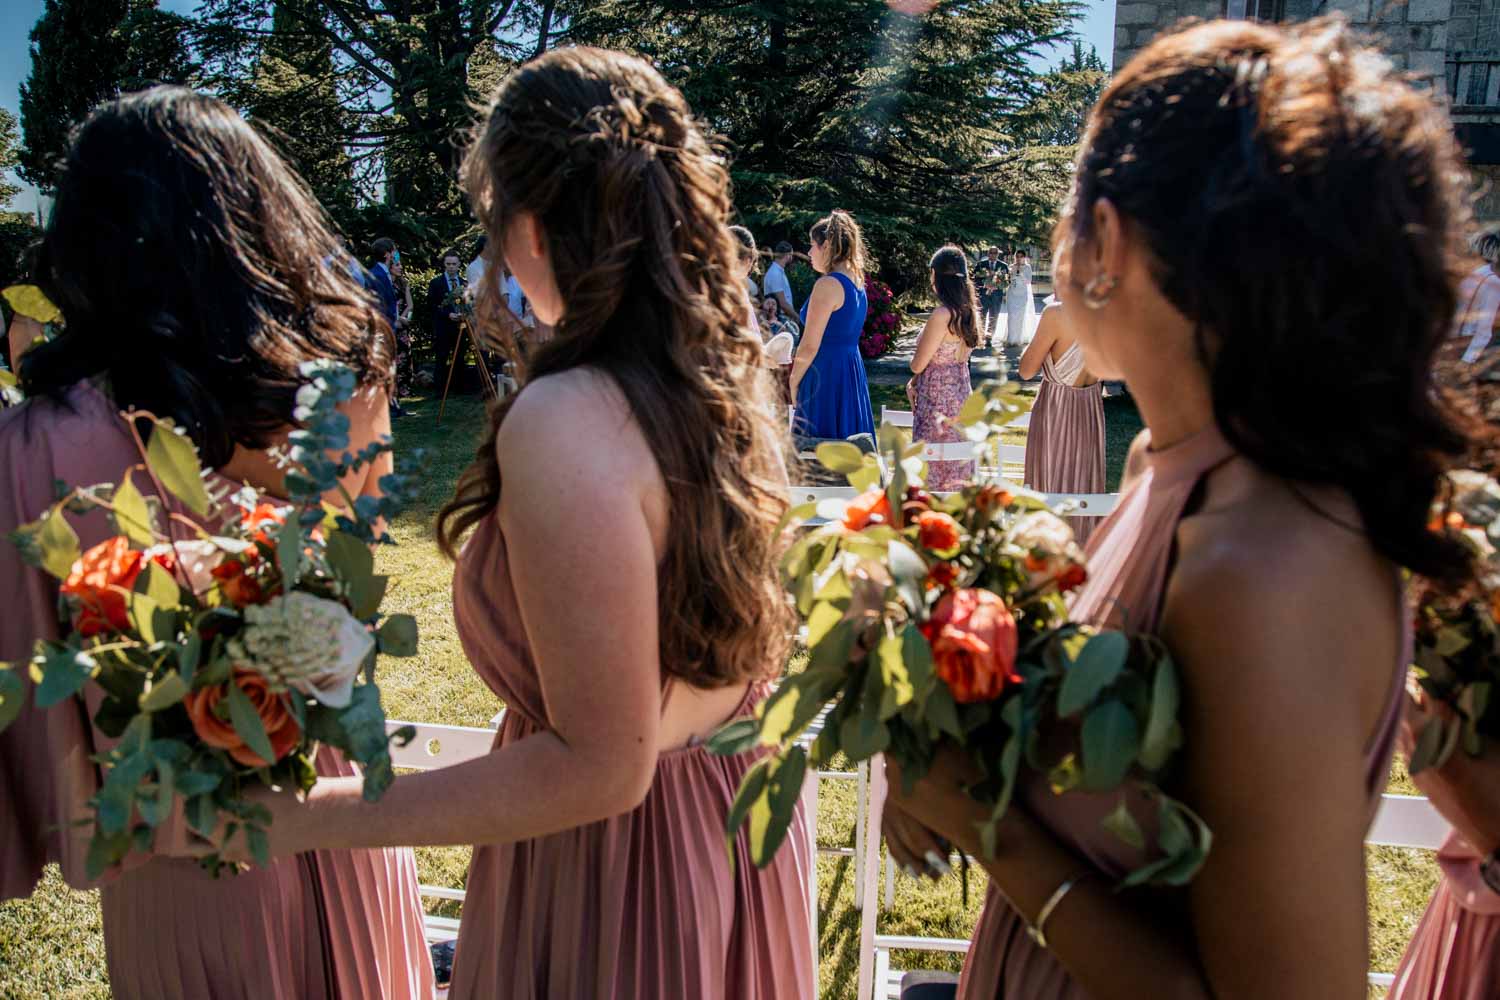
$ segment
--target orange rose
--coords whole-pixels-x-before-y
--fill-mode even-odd
[[[982,487],[974,502],[977,509],[986,514],[1008,507],[1014,499],[1011,493],[993,485]]]
[[[269,739],[276,759],[266,762],[247,747],[229,720],[227,706],[219,708],[221,701],[227,694],[227,685],[218,685],[189,692],[184,703],[195,731],[201,740],[209,746],[228,751],[236,762],[249,767],[270,766],[283,758],[299,743],[301,735],[297,722],[287,707],[285,696],[272,693],[266,678],[253,671],[235,668],[231,681],[241,689],[255,708]]]
[[[212,576],[219,581],[220,592],[229,603],[238,608],[264,603],[267,596],[258,580],[246,572],[245,565],[239,561],[229,560],[218,565],[212,571]]]
[[[957,521],[948,514],[940,512],[929,511],[919,515],[917,521],[919,529],[919,542],[922,547],[934,552],[946,552],[957,548],[961,542],[960,527]]]
[[[939,601],[931,617],[921,628],[931,647],[935,672],[949,687],[958,703],[974,703],[995,700],[1007,684],[1022,680],[1015,670],[1018,642],[1017,628],[1009,609],[997,595],[986,590],[964,589],[945,594]]]
[[[1494,621],[1500,622],[1500,589],[1491,592],[1489,596],[1489,604],[1491,616]]]
[[[252,510],[246,513],[241,522],[244,529],[252,541],[270,546],[276,545],[273,535],[277,532],[266,529],[278,529],[284,524],[289,508],[279,507],[267,502],[261,502]]]
[[[877,488],[873,488],[848,503],[846,508],[843,524],[848,531],[857,532],[874,523],[890,523],[892,519],[889,501],[884,491]]]
[[[73,624],[81,636],[90,637],[106,631],[128,631],[130,627],[128,612],[128,596],[145,565],[143,553],[130,547],[129,540],[122,536],[116,536],[89,549],[73,564],[69,576],[60,588],[61,593],[75,599],[80,606]],[[153,555],[150,559],[170,571],[176,566],[169,551]]]
[[[1064,572],[1058,581],[1059,590],[1063,593],[1067,593],[1078,588],[1087,581],[1087,570],[1081,565],[1073,562]]]
[[[959,568],[951,562],[939,562],[932,565],[929,569],[926,582],[929,589],[951,589],[956,583],[960,574]]]

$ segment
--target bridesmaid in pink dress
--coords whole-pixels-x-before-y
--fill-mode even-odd
[[[933,444],[965,441],[963,432],[954,422],[972,391],[968,357],[979,342],[978,305],[965,254],[955,246],[944,246],[930,261],[931,286],[939,301],[920,334],[910,367],[915,374],[906,389],[914,407],[913,439]],[[975,461],[930,461],[925,485],[930,492],[957,491],[974,479]]]
[[[1036,333],[1019,362],[1019,376],[1027,381],[1040,373],[1043,379],[1032,412],[1025,453],[1024,484],[1041,492],[1095,494],[1106,491],[1103,383],[1092,377],[1084,366],[1081,344],[1067,332],[1061,304],[1052,304],[1043,311]],[[1079,543],[1084,545],[1100,521],[1096,516],[1070,516],[1068,520]]]
[[[400,777],[379,803],[365,803],[352,782],[320,784],[307,803],[273,799],[272,851],[389,844],[476,844],[456,952],[452,996],[525,1000],[771,1000],[810,996],[815,960],[808,908],[814,872],[801,814],[771,866],[755,869],[740,839],[726,852],[723,830],[739,781],[760,754],[713,757],[700,744],[721,722],[752,712],[784,664],[791,621],[777,578],[778,521],[786,505],[785,432],[761,369],[761,343],[746,327],[726,173],[677,92],[639,58],[593,49],[568,47],[531,62],[506,79],[466,164],[467,184],[477,212],[554,338],[535,351],[523,390],[501,410],[439,524],[440,542],[458,555],[453,596],[459,632],[475,668],[508,708],[491,755],[446,769]]]
[[[1116,796],[1054,795],[1034,781],[1022,789],[986,865],[992,885],[957,994],[966,1000],[1143,997],[1364,997],[1368,958],[1363,838],[1379,801],[1395,736],[1410,642],[1399,569],[1452,579],[1469,572],[1463,551],[1425,526],[1446,453],[1461,454],[1466,443],[1456,418],[1427,388],[1454,303],[1449,267],[1468,203],[1443,113],[1335,21],[1284,29],[1236,20],[1192,27],[1156,40],[1115,77],[1091,117],[1067,214],[1058,227],[1059,293],[1090,372],[1129,382],[1148,427],[1130,452],[1121,504],[1090,541],[1090,579],[1071,609],[1081,621],[1160,634],[1181,668],[1185,749],[1169,790],[1197,809],[1215,834],[1208,861],[1186,890],[1114,891],[1115,877],[1135,862],[1100,826]],[[977,809],[962,787],[971,777],[950,754],[905,798],[893,779],[886,826],[896,863],[922,867],[943,838],[978,857]],[[1307,234],[1370,251],[1343,258]],[[1390,387],[1376,401],[1362,398],[1373,384]]]
[[[118,413],[128,405],[171,416],[187,429],[225,486],[247,482],[274,494],[283,490],[283,475],[265,449],[286,441],[302,362],[327,358],[349,364],[370,388],[346,408],[356,449],[389,432],[385,390],[391,362],[370,307],[340,269],[324,268],[321,258],[334,241],[314,201],[278,156],[227,105],[177,88],[159,88],[102,106],[83,127],[70,151],[41,253],[40,279],[68,318],[64,334],[26,354],[20,373],[31,400],[0,416],[0,537],[36,517],[54,500],[54,482],[75,486],[114,481],[141,458]],[[435,990],[410,850],[325,851],[288,857],[264,869],[215,880],[190,860],[181,816],[159,837],[155,853],[135,854],[100,883],[110,985],[114,997],[159,1000],[373,997],[428,1000]],[[59,863],[69,884],[83,889],[88,828],[70,827],[101,783],[91,757],[110,742],[89,723],[94,705],[74,700],[40,711],[28,699],[20,717],[0,738],[0,899],[29,896],[48,862]],[[0,661],[24,660],[38,640],[58,637],[56,583],[21,561],[15,547],[0,543],[0,589],[8,598],[0,624]],[[86,548],[115,533],[97,511],[75,521]],[[344,485],[353,495],[373,492],[379,468],[348,477]],[[358,773],[329,750],[316,760],[324,776]],[[119,253],[99,253],[104,234]]]

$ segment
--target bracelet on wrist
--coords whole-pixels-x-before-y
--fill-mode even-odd
[[[1064,881],[1052,894],[1043,905],[1035,922],[1027,922],[1027,931],[1032,940],[1043,948],[1048,948],[1048,943],[1045,931],[1046,923],[1065,897],[1075,888],[1077,884],[1095,874],[1092,870],[1086,870]]]

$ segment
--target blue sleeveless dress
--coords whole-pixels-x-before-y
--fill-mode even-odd
[[[861,433],[874,434],[874,425],[865,372],[859,349],[859,338],[866,318],[867,300],[865,290],[844,274],[833,271],[832,276],[844,286],[844,304],[830,316],[817,354],[798,387],[795,430],[797,434],[820,439],[842,439]],[[804,304],[801,310],[802,323],[805,330],[808,306]]]

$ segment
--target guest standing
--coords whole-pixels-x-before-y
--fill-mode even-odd
[[[910,367],[915,374],[907,388],[914,410],[913,439],[932,444],[963,442],[966,437],[954,422],[972,390],[969,368],[969,354],[978,346],[980,338],[976,293],[968,273],[967,260],[962,251],[952,245],[941,248],[930,261],[930,283],[939,303],[923,326]],[[973,479],[975,468],[974,460],[928,462],[927,490],[947,492],[959,489]]]
[[[1461,360],[1467,363],[1476,363],[1491,345],[1496,325],[1500,322],[1500,256],[1500,234],[1492,232],[1483,234],[1477,242],[1476,249],[1484,262],[1465,277],[1459,292],[1459,308],[1455,319],[1454,336],[1462,348]]]
[[[789,387],[796,406],[795,425],[797,433],[806,437],[844,439],[860,433],[874,434],[873,418],[859,342],[867,311],[865,280],[866,254],[862,234],[853,216],[837,210],[815,224],[810,232],[812,267],[823,276],[815,284],[801,315],[803,332],[792,367]]]
[[[374,241],[371,246],[372,262],[369,270],[383,315],[390,330],[395,331],[400,313],[400,299],[393,280],[391,268],[398,252],[396,245],[391,239],[382,237]]]
[[[1056,302],[1042,311],[1035,337],[1019,361],[1019,376],[1026,381],[1041,373],[1042,380],[1033,408],[1025,449],[1025,485],[1041,492],[1095,494],[1106,491],[1103,384],[1086,371],[1081,342],[1068,330],[1064,306]],[[1097,516],[1074,515],[1068,518],[1077,542],[1085,544],[1100,520]]]
[[[428,306],[432,324],[436,357],[435,380],[440,387],[445,380],[449,365],[460,338],[462,314],[457,304],[467,288],[466,280],[460,273],[461,261],[456,251],[444,255],[442,272],[433,278],[427,291]]]
[[[1015,254],[1010,274],[1010,282],[1005,295],[1005,306],[1007,316],[1005,346],[1024,346],[1032,340],[1036,318],[1036,313],[1032,285],[1032,271],[1028,252],[1019,249]]]
[[[1116,890],[1116,879],[1148,859],[1103,829],[1118,797],[1051,793],[1044,776],[1022,777],[989,861],[990,887],[957,993],[966,1000],[1197,997],[1363,998],[1369,957],[1364,838],[1386,784],[1412,646],[1402,569],[1449,580],[1470,572],[1463,547],[1427,528],[1446,459],[1467,450],[1459,418],[1432,389],[1432,365],[1456,306],[1450,275],[1471,192],[1445,111],[1336,19],[1283,27],[1235,19],[1161,35],[1118,72],[1088,119],[1066,212],[1057,229],[1058,294],[1089,371],[1129,383],[1147,427],[1130,452],[1121,504],[1090,541],[1090,578],[1069,607],[1076,621],[1160,635],[1179,669],[1184,747],[1171,790],[1212,828],[1212,853],[1185,890]],[[896,779],[886,814],[896,863],[923,866],[939,835],[980,857],[978,823],[989,816],[962,788],[973,776],[945,752],[908,797]],[[1150,805],[1135,820],[1155,824]]]
[[[465,270],[466,283],[474,292],[478,291],[480,283],[486,269],[484,254],[487,247],[487,237],[481,234],[477,240],[473,258]]]
[[[119,414],[130,406],[173,418],[197,446],[217,492],[251,485],[270,495],[285,495],[284,474],[269,449],[283,447],[293,427],[301,364],[327,359],[353,369],[362,390],[345,408],[353,451],[389,434],[386,396],[391,364],[386,330],[366,296],[344,269],[321,266],[334,235],[306,188],[263,139],[225,104],[180,88],[159,87],[99,106],[75,134],[63,167],[42,246],[38,282],[66,315],[59,337],[27,353],[20,368],[28,402],[0,416],[0,532],[7,533],[39,516],[55,499],[55,482],[71,488],[115,481],[141,458]],[[90,825],[77,826],[101,781],[92,757],[112,744],[89,721],[98,700],[88,694],[39,710],[27,691],[20,717],[0,737],[0,899],[29,896],[50,861],[75,888],[99,888],[111,994],[121,1000],[348,1000],[355,997],[431,1000],[434,988],[412,851],[391,849],[298,853],[230,878],[212,878],[193,861],[162,856],[182,850],[188,835],[180,814],[160,832],[153,851],[136,853],[94,885],[85,876]],[[0,661],[25,661],[38,641],[59,638],[57,584],[0,544]],[[339,498],[375,495],[388,457],[343,479]],[[103,512],[73,521],[85,549],[115,534]],[[338,753],[324,749],[315,762],[324,778],[358,773]],[[99,233],[110,232],[131,254],[100,254]],[[186,515],[170,497],[155,498],[176,514]]]
[[[794,304],[792,289],[786,271],[795,256],[791,244],[785,241],[779,241],[773,249],[774,256],[766,272],[761,291],[764,298],[774,300],[782,317],[789,320],[798,315],[798,311]]]
[[[756,242],[750,230],[744,226],[737,225],[729,227],[738,244],[738,256],[739,272],[744,283],[746,322],[750,329],[764,342],[765,338],[757,314],[755,288],[752,276],[758,255]]]
[[[783,666],[792,622],[778,579],[779,520],[786,507],[785,437],[760,366],[762,345],[745,327],[726,169],[679,94],[647,62],[618,53],[573,46],[553,50],[507,76],[465,162],[463,177],[476,211],[555,337],[536,348],[521,392],[495,409],[485,439],[438,524],[440,544],[457,559],[453,597],[459,633],[472,663],[508,708],[493,751],[479,760],[398,778],[378,803],[366,802],[352,782],[319,783],[307,804],[274,797],[270,838],[276,855],[306,844],[475,843],[451,988],[454,1000],[773,999],[808,996],[815,961],[807,902],[814,870],[799,812],[783,849],[764,870],[752,865],[743,835],[726,852],[723,829],[740,780],[765,750],[725,758],[709,754],[701,742],[724,721],[752,713]]]

